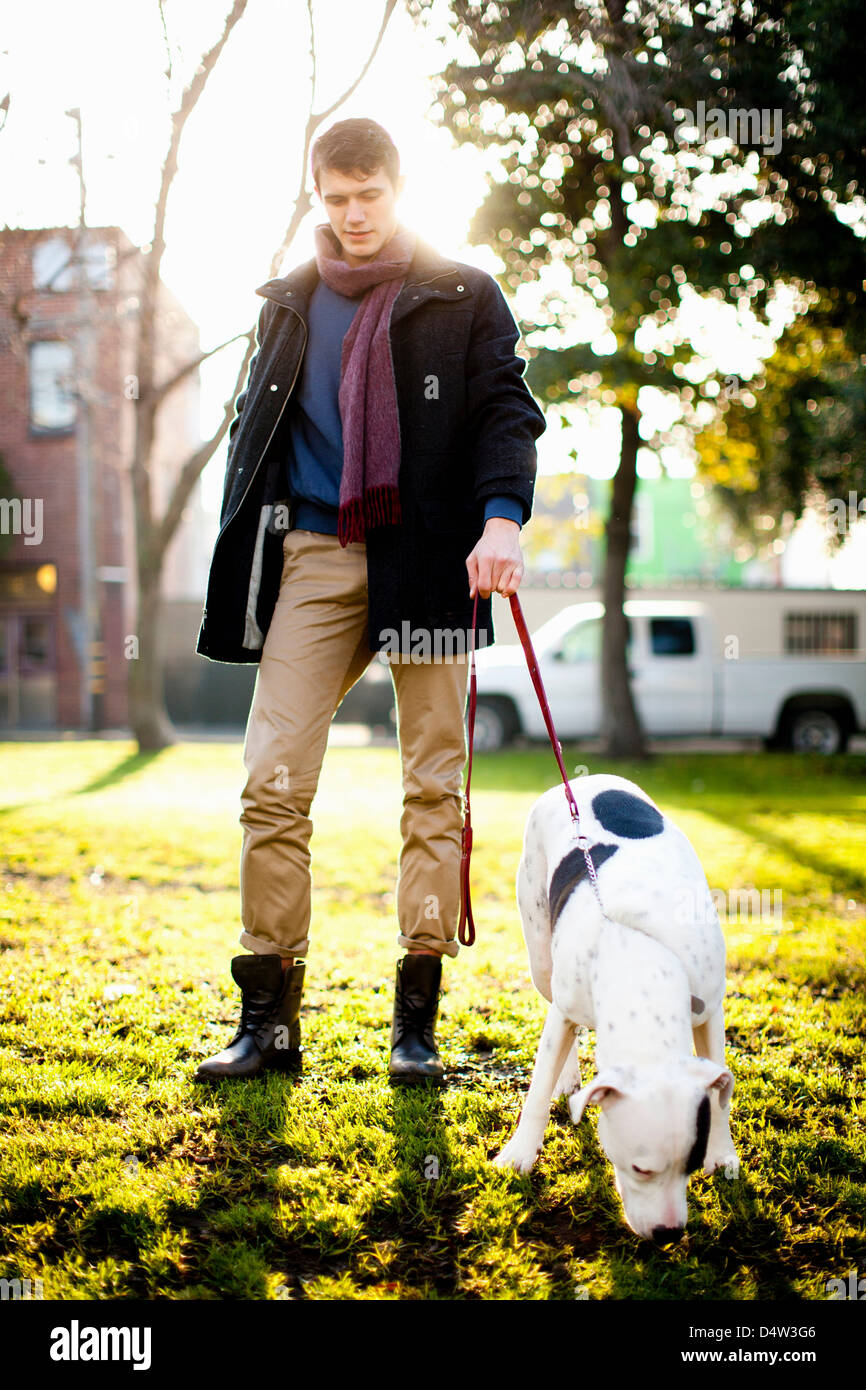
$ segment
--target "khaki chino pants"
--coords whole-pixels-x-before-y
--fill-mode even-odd
[[[311,811],[334,711],[374,658],[368,644],[366,544],[357,541],[342,548],[336,536],[295,529],[285,534],[280,592],[262,651],[246,733],[244,761],[248,776],[242,796],[243,841],[240,868],[242,930],[239,943],[252,952],[306,957],[311,916]],[[459,948],[455,939],[460,897],[459,873],[462,819],[462,775],[467,752],[463,724],[469,660],[464,656],[421,662],[392,662],[403,782],[402,842],[397,889],[398,942],[456,957]],[[362,822],[351,833],[364,834]]]

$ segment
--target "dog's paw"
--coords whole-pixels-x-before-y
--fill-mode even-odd
[[[708,1176],[720,1170],[728,1180],[736,1180],[740,1174],[740,1161],[734,1148],[730,1145],[721,1147],[717,1150],[713,1151],[708,1150],[703,1166],[703,1172]]]
[[[540,1151],[536,1148],[530,1148],[513,1138],[492,1161],[493,1165],[502,1168],[510,1168],[519,1173],[528,1173],[534,1165]]]

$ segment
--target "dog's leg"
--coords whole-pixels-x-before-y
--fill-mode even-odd
[[[578,1033],[576,1032],[574,1042],[554,1088],[553,1096],[554,1100],[563,1096],[569,1098],[581,1088],[581,1072],[578,1045]]]
[[[532,1168],[541,1149],[555,1083],[561,1072],[574,1039],[575,1027],[553,1003],[548,1013],[540,1041],[531,1083],[516,1131],[511,1139],[493,1161],[497,1166],[508,1166],[523,1174]]]
[[[516,883],[516,893],[529,959],[531,977],[536,988],[548,1002],[552,1001],[551,978],[552,974],[550,917],[546,883],[547,862],[543,846],[537,810],[533,810],[527,823],[522,854],[518,867]]]
[[[714,1088],[710,1100],[710,1129],[703,1169],[707,1175],[722,1167],[728,1176],[736,1178],[739,1171],[739,1162],[729,1127],[729,1096],[722,1100],[721,1092]],[[692,1028],[697,1055],[706,1057],[721,1066],[725,1066],[725,1041],[723,1008],[720,1004],[719,1009],[704,1022]]]

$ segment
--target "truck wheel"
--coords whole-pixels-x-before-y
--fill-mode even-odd
[[[816,752],[826,755],[845,752],[848,741],[848,731],[837,715],[821,709],[800,710],[792,716],[789,725],[790,747],[797,752]]]
[[[499,750],[509,742],[515,731],[513,715],[506,705],[487,700],[479,699],[476,706],[474,736],[474,746],[477,751],[490,752]]]

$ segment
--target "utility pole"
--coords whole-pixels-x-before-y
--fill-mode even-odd
[[[99,604],[95,576],[97,536],[96,480],[92,452],[92,410],[95,358],[94,321],[95,309],[86,260],[86,187],[84,175],[81,113],[79,108],[71,108],[65,113],[76,121],[77,153],[69,162],[77,169],[79,182],[79,217],[77,243],[73,264],[77,286],[76,381],[77,410],[76,415],[77,494],[79,557],[79,624],[80,716],[84,729],[95,732],[103,726],[105,682]]]

